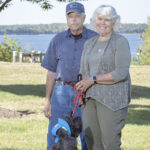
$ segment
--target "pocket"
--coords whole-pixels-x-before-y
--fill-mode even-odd
[[[65,85],[61,85],[63,84],[61,82],[57,82],[54,88],[51,101],[52,106],[56,107],[55,106],[59,108],[60,107],[69,107],[71,102],[70,101],[70,95],[69,95],[70,93],[67,89]]]

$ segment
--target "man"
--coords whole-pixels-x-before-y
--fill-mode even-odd
[[[75,2],[71,2],[66,7],[66,12],[67,24],[69,29],[57,34],[51,41],[48,49],[41,65],[48,70],[47,74],[46,85],[46,100],[44,110],[44,115],[51,120],[49,122],[49,127],[47,137],[47,150],[54,144],[54,139],[51,134],[51,130],[53,126],[57,123],[57,119],[61,116],[70,115],[73,110],[75,105],[73,101],[76,94],[74,90],[73,86],[77,81],[77,76],[79,72],[80,64],[80,60],[84,44],[86,40],[98,34],[97,33],[84,27],[83,25],[85,18],[85,14],[84,7],[81,3]],[[83,134],[82,132],[81,137],[82,145],[82,149],[86,150],[86,146]],[[80,108],[77,108],[75,112],[74,116],[81,116]]]

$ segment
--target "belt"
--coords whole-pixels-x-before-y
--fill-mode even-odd
[[[73,87],[76,83],[74,82],[66,82],[58,80],[55,81],[58,82],[59,82],[63,85],[68,85]]]

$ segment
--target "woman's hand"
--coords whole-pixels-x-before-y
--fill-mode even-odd
[[[76,85],[77,90],[82,91],[80,92],[85,92],[93,83],[94,85],[94,82],[92,78],[92,77],[88,78],[85,78],[78,82]]]

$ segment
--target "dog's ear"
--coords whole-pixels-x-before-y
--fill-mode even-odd
[[[74,134],[73,132],[74,136],[75,137],[79,136],[80,132],[81,134],[82,128],[82,122],[80,117],[77,117],[73,119],[73,123],[74,127],[73,125],[73,130]]]
[[[73,123],[77,125],[77,126],[81,126],[82,123],[81,118],[82,117],[77,117],[73,119]]]

